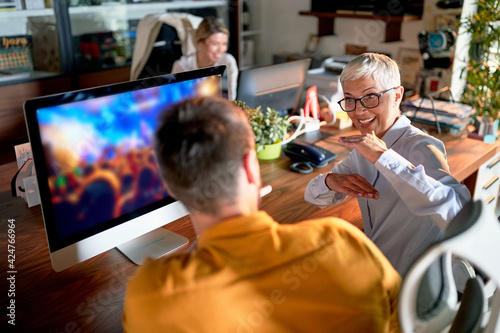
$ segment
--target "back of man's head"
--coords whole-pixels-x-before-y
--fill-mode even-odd
[[[199,97],[193,99],[189,99],[170,106],[161,113],[155,139],[157,158],[162,174],[171,194],[181,201],[192,212],[201,212],[205,214],[216,215],[219,210],[219,202],[229,203],[236,199],[238,189],[237,182],[244,156],[254,147],[254,137],[246,115],[243,111],[226,100],[210,97]]]

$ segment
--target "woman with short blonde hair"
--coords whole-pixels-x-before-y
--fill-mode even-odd
[[[339,143],[353,150],[344,160],[334,166],[331,172],[318,176],[310,181],[305,192],[305,201],[321,207],[338,205],[348,196],[357,198],[363,221],[364,232],[380,249],[399,273],[403,276],[422,251],[442,237],[449,222],[471,198],[468,188],[456,180],[450,173],[446,158],[446,150],[442,142],[412,125],[409,119],[399,112],[404,90],[401,85],[399,64],[384,54],[365,53],[352,60],[343,70],[340,77],[344,98],[337,103],[347,114],[360,133],[353,135],[339,137]]]
[[[198,52],[183,56],[173,64],[172,73],[193,70],[200,68],[222,65],[227,66],[227,81],[228,99],[232,100],[236,98],[236,89],[238,73],[238,67],[235,59],[231,54],[227,53],[229,36],[229,31],[222,21],[214,17],[206,17],[199,25],[195,33],[195,40]]]

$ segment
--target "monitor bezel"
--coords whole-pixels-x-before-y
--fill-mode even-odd
[[[298,112],[299,106],[304,88],[308,70],[312,61],[311,57],[297,60],[265,66],[252,68],[240,71],[238,78],[237,96],[236,99],[245,102],[252,107],[257,107],[258,105],[253,105],[250,101],[254,100],[263,93],[267,93],[275,91],[285,87],[295,86],[299,83],[298,90],[295,98],[294,105],[290,113],[295,114]],[[262,76],[266,77],[270,75],[280,75],[280,73],[285,73],[294,67],[302,69],[303,77],[301,82],[288,83],[279,87],[274,87],[270,89],[265,89],[255,90],[259,88],[254,86],[249,86],[249,82],[255,81],[258,77]],[[272,105],[259,105],[264,108],[264,109],[269,106],[273,107]],[[287,110],[277,110],[280,111],[289,111]]]
[[[190,71],[148,78],[62,93],[30,99],[24,103],[24,112],[28,135],[31,146],[39,191],[43,218],[53,267],[57,271],[64,269],[74,264],[74,260],[80,262],[116,246],[155,229],[172,221],[166,219],[163,224],[152,225],[142,231],[126,225],[128,221],[136,219],[161,219],[158,212],[167,207],[171,207],[169,214],[175,219],[187,215],[187,210],[181,203],[170,197],[114,219],[98,226],[94,229],[80,232],[75,235],[62,239],[59,234],[55,217],[54,207],[52,203],[52,195],[48,181],[49,172],[38,121],[37,110],[48,107],[108,96],[167,85],[199,78],[217,75],[222,76],[227,66],[217,66]],[[116,240],[116,244],[109,246],[102,244],[103,240],[114,232],[115,228],[123,233]],[[68,252],[73,259],[67,260]],[[81,248],[85,248],[85,253],[81,253]],[[89,246],[96,249],[88,251]]]

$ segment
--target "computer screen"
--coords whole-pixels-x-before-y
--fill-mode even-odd
[[[187,214],[185,207],[168,194],[160,177],[153,145],[153,139],[159,113],[168,105],[186,98],[202,95],[221,96],[221,78],[226,66],[209,68],[128,82],[32,99],[25,102],[24,109],[37,177],[45,226],[53,268],[59,271],[124,243],[123,253],[138,248],[140,252],[149,245],[161,253],[159,243],[166,242],[159,236],[141,242],[139,236],[156,229],[167,231],[160,227]],[[130,258],[137,264],[144,259],[134,252]],[[188,240],[177,238],[171,241],[183,244]]]
[[[269,107],[279,111],[290,113],[297,113],[302,94],[307,71],[310,68],[311,58],[299,60],[245,70],[240,72],[238,80],[237,99],[244,102],[251,107],[255,107],[262,106],[263,109]]]

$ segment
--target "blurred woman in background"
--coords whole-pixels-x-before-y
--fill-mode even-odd
[[[238,68],[235,58],[230,54],[226,52],[228,48],[229,31],[222,21],[214,17],[206,17],[200,24],[197,29],[195,35],[195,40],[197,47],[197,52],[182,57],[173,63],[172,73],[193,70],[200,68],[222,65],[226,65],[227,69],[227,79],[228,99],[232,100],[236,98],[236,89],[238,73]]]

